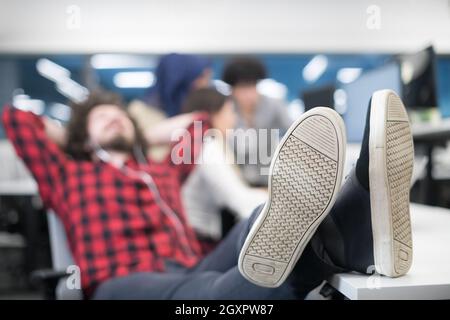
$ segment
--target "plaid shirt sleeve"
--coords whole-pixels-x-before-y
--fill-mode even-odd
[[[45,206],[54,208],[56,198],[58,194],[56,189],[65,178],[65,166],[68,160],[60,148],[47,137],[42,119],[31,112],[22,111],[10,106],[5,106],[3,111],[2,118],[3,123],[7,136],[12,143],[18,156],[23,160],[35,179],[38,185],[40,194]]]
[[[179,139],[172,144],[171,151],[166,160],[171,166],[175,166],[179,174],[180,183],[184,183],[184,182],[195,167],[196,160],[200,153],[206,131],[211,128],[209,116],[205,113],[199,113],[198,115],[182,135],[180,135]]]

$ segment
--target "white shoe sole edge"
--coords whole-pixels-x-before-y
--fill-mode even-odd
[[[278,287],[286,280],[315,231],[332,207],[335,201],[342,182],[346,142],[345,127],[341,117],[333,109],[322,107],[316,107],[306,113],[293,124],[283,138],[275,151],[270,168],[269,183],[269,198],[251,229],[241,250],[238,265],[241,274],[249,281],[260,286],[269,287]]]
[[[379,273],[391,277],[396,277],[406,274],[412,265],[412,240],[409,204],[410,181],[412,176],[414,152],[410,125],[407,113],[401,100],[392,90],[380,90],[373,94],[371,104],[369,150],[369,179],[371,203],[371,213],[374,247],[375,270]]]

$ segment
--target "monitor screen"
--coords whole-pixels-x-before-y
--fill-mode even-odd
[[[392,62],[381,67],[365,72],[356,80],[348,84],[341,85],[340,89],[344,90],[346,98],[345,101],[345,111],[343,115],[347,130],[347,140],[351,143],[361,143],[364,130],[366,114],[369,101],[374,91],[385,89],[391,89],[401,96],[400,68],[398,62]]]
[[[437,70],[438,70],[437,74],[438,94],[438,101],[439,109],[443,118],[450,118],[450,57],[441,58],[443,59],[438,59],[437,64]]]
[[[324,86],[317,88],[303,91],[301,97],[304,103],[305,109],[307,111],[315,107],[320,106],[334,108],[334,99],[335,85],[327,85],[329,86]]]
[[[435,64],[435,53],[432,46],[430,46],[423,50],[412,54],[399,55],[397,58],[400,64],[401,69],[402,93],[402,97],[403,101],[408,108],[427,107],[437,107],[436,79]]]

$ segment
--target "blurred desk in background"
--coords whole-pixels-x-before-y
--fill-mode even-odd
[[[426,142],[432,143],[446,141],[450,139],[450,119],[445,119],[438,122],[426,123],[416,123],[412,125],[412,131],[414,140],[421,143]]]
[[[26,278],[29,273],[41,265],[40,261],[45,260],[45,253],[42,249],[42,239],[45,235],[42,234],[42,224],[45,220],[45,216],[40,216],[36,204],[36,200],[40,202],[37,185],[21,159],[17,157],[14,148],[8,140],[4,139],[0,141],[0,246],[2,250],[0,259],[8,266],[3,266],[3,278],[0,281],[4,284],[3,288],[8,287],[7,282],[12,287],[14,282],[27,282]],[[15,268],[13,274],[4,269],[8,269]],[[25,278],[25,280],[17,280]]]
[[[8,181],[0,181],[0,196],[31,196],[38,195],[38,188],[36,182],[31,178],[29,179],[16,180]]]
[[[413,137],[416,149],[422,148],[425,156],[427,156],[428,160],[426,167],[426,174],[423,187],[423,198],[425,204],[432,205],[436,205],[438,200],[436,196],[435,178],[433,176],[433,154],[436,147],[445,147],[450,138],[450,119],[446,119],[439,122],[434,123],[417,123],[412,125],[412,129]]]

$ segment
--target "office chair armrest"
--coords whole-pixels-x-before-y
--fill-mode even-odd
[[[65,270],[39,269],[41,270],[36,270],[31,273],[30,278],[31,283],[42,289],[45,300],[56,300],[56,288],[60,280],[68,276],[68,274]]]

